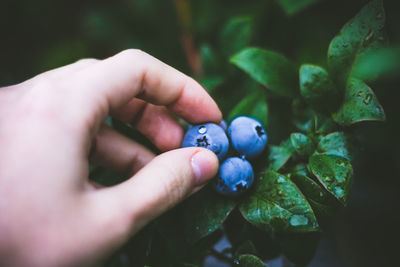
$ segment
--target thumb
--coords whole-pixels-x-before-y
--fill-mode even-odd
[[[156,157],[131,178],[123,183],[113,187],[98,190],[96,199],[101,211],[109,215],[100,217],[108,217],[108,220],[112,220],[114,225],[120,223],[125,230],[118,232],[123,236],[129,237],[129,235],[136,232],[153,219],[169,209],[200,188],[208,181],[216,175],[218,168],[218,159],[214,153],[204,148],[182,148],[163,153]],[[121,238],[110,236],[110,239]],[[106,211],[103,207],[107,207]]]

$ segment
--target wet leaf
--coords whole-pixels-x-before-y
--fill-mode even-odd
[[[268,158],[269,162],[268,169],[277,170],[281,169],[290,158],[293,155],[294,149],[291,144],[290,140],[286,140],[288,141],[284,142],[279,146],[275,146],[273,145],[269,146],[269,154]]]
[[[228,120],[232,120],[235,117],[241,115],[246,115],[255,117],[259,119],[264,125],[268,125],[268,106],[266,101],[265,92],[262,90],[257,90],[247,96],[240,102],[235,106],[229,115]]]
[[[182,212],[183,229],[187,241],[192,244],[204,237],[212,233],[220,227],[226,218],[235,206],[236,202],[234,199],[223,197],[214,192],[210,185],[203,189],[189,198],[183,203]]]
[[[321,183],[328,191],[330,193],[344,205],[346,205],[347,200],[352,183],[353,171],[351,163],[347,160],[343,158],[327,155],[319,155],[315,154],[310,158],[308,166],[310,170],[317,178]]]
[[[239,68],[246,72],[254,79],[272,91],[283,96],[294,96],[297,94],[298,80],[295,65],[283,56],[275,52],[258,48],[245,48],[230,58],[231,63],[235,64]]]
[[[234,266],[245,267],[268,267],[268,265],[264,264],[262,260],[257,257],[253,255],[247,254],[243,254],[238,257],[238,259],[234,260]]]
[[[286,14],[291,15],[298,12],[319,1],[320,0],[277,0],[277,1],[282,7],[286,13]]]
[[[296,152],[301,156],[310,155],[314,152],[315,148],[315,146],[313,142],[307,135],[300,133],[292,133],[290,137],[290,140],[293,147]]]
[[[290,178],[298,187],[307,199],[314,211],[318,215],[323,215],[328,216],[333,214],[337,207],[337,201],[328,193],[326,189],[316,182],[307,176],[299,173],[293,173]]]
[[[315,65],[303,64],[300,69],[300,88],[301,94],[305,101],[312,106],[315,110],[328,112],[333,110],[338,107],[340,99],[340,95],[337,88],[331,80],[329,76],[327,71],[321,67]]]
[[[322,137],[321,138],[318,145],[318,149],[317,149],[319,154],[323,154],[340,157],[344,158],[350,161],[351,161],[351,157],[349,151],[347,147],[347,141],[345,136],[344,133],[338,132],[334,132]]]
[[[252,36],[253,24],[253,18],[249,16],[237,16],[239,17],[234,17],[229,20],[224,27],[221,33],[220,40],[220,44],[222,52],[227,57],[231,56],[242,49],[246,47],[249,43]]]
[[[345,86],[355,60],[363,54],[380,47],[385,43],[386,37],[383,31],[385,20],[385,13],[383,7],[382,0],[374,0],[369,3],[349,22],[345,25],[337,36],[331,41],[328,52],[328,60],[329,72],[338,84],[343,87]]]
[[[253,193],[240,204],[239,208],[244,217],[251,223],[265,231],[272,232],[303,232],[318,231],[318,224],[314,214],[309,204],[306,199],[293,182],[287,177],[274,171],[268,170],[259,176]]]
[[[345,100],[343,104],[337,113],[333,115],[334,120],[338,123],[346,126],[362,121],[385,121],[385,114],[383,109],[371,88],[366,85],[365,83],[360,80],[356,79],[351,79],[347,87],[346,92]]]

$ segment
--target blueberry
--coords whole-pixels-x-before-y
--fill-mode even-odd
[[[223,195],[237,196],[245,192],[250,188],[254,181],[254,176],[253,169],[251,165],[248,161],[243,158],[235,157],[230,157],[221,163],[218,175],[214,182],[214,187],[217,192]]]
[[[228,129],[228,134],[230,138],[233,147],[239,154],[244,156],[250,159],[255,157],[259,155],[264,149],[266,145],[267,141],[267,135],[262,123],[255,119],[247,116],[239,116],[232,121]]]
[[[226,155],[228,151],[229,147],[229,141],[227,136],[225,132],[219,125],[212,123],[203,124],[190,127],[186,133],[181,147],[202,147],[207,148],[215,153],[221,161]]]

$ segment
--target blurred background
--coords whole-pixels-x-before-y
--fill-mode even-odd
[[[242,73],[235,73],[235,78],[222,82],[220,74],[227,68],[232,68],[224,54],[216,48],[225,40],[221,40],[221,31],[229,17],[243,15],[253,17],[254,31],[249,44],[281,52],[297,64],[310,63],[326,66],[326,56],[329,43],[344,24],[356,14],[367,1],[361,0],[321,0],[292,14],[288,14],[278,2],[286,2],[271,0],[117,0],[58,1],[42,0],[30,1],[0,0],[0,86],[18,83],[47,70],[71,63],[81,58],[106,58],[126,48],[139,48],[204,83],[227,116],[230,110],[253,86]],[[400,195],[399,191],[400,155],[399,129],[400,117],[400,75],[391,74],[371,84],[386,113],[387,121],[383,123],[362,123],[353,129],[362,141],[362,149],[354,162],[355,178],[348,206],[339,215],[323,224],[324,232],[315,257],[309,266],[394,266],[397,261],[400,236]],[[387,34],[392,45],[400,45],[400,2],[396,0],[384,0],[387,19]],[[223,266],[211,259],[206,266]],[[280,266],[277,262],[286,261],[278,258],[271,266]],[[271,143],[279,143],[279,136],[272,138]],[[216,90],[220,84],[223,88]]]

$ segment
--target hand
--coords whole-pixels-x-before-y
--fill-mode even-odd
[[[191,123],[211,121],[218,123],[221,119],[221,113],[216,104],[201,86],[192,79],[143,52],[136,50],[127,50],[105,60],[85,59],[64,67],[46,72],[18,85],[0,88],[0,266],[54,266],[93,265],[119,246],[149,222],[203,186],[218,170],[218,160],[212,152],[199,148],[189,148],[179,149],[184,132],[168,112],[172,112]],[[103,124],[107,115],[131,124],[150,139],[162,151],[168,151],[156,157],[146,148],[123,136]],[[99,188],[88,181],[89,154],[93,163],[131,174],[131,178],[116,186]]]

